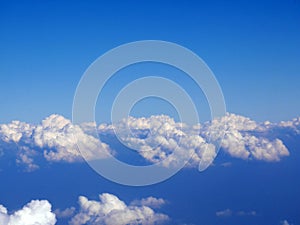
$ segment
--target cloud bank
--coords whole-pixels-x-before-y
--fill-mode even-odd
[[[245,160],[258,160],[270,162],[279,161],[290,154],[288,150],[279,136],[291,134],[295,136],[300,136],[300,118],[278,123],[271,123],[267,121],[263,123],[258,123],[246,117],[229,113],[225,116],[202,124],[187,125],[183,123],[175,122],[173,118],[165,115],[157,115],[146,118],[140,118],[128,117],[115,124],[100,124],[96,129],[100,136],[114,136],[117,130],[118,136],[127,147],[134,149],[138,149],[137,153],[148,162],[155,163],[164,160],[163,166],[167,167],[176,166],[178,157],[193,156],[187,166],[196,168],[200,160],[210,162],[217,154],[220,137],[226,131],[220,146],[221,150],[233,157]],[[70,163],[83,161],[77,145],[85,149],[85,157],[89,159],[105,158],[109,154],[116,154],[109,141],[102,142],[93,131],[93,123],[86,123],[79,125],[72,124],[70,120],[55,114],[46,118],[39,124],[35,125],[17,121],[0,125],[0,147],[5,156],[8,152],[15,155],[17,164],[26,166],[26,171],[32,171],[39,168],[37,157],[52,163],[61,161]]]

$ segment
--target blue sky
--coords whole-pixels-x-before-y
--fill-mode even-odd
[[[122,220],[114,221],[114,217],[151,222],[157,221],[163,224],[182,225],[300,225],[300,167],[299,139],[300,135],[300,63],[300,4],[298,0],[276,1],[109,1],[21,1],[0,1],[0,93],[0,225],[24,225],[25,208],[32,210],[33,217],[41,215],[45,220],[36,225],[53,225],[57,218],[57,225],[83,225],[82,218],[89,218],[86,225],[123,225]],[[213,71],[222,89],[229,114],[210,123],[208,104],[203,93],[182,71],[157,63],[136,64],[119,71],[109,81],[99,97],[96,107],[96,117],[99,127],[94,131],[90,124],[75,125],[71,122],[73,97],[79,81],[90,64],[105,52],[122,44],[141,40],[162,40],[176,43],[190,49],[201,57]],[[121,142],[113,132],[113,127],[106,123],[110,121],[111,106],[118,92],[128,83],[141,77],[159,75],[176,82],[188,92],[194,101],[200,115],[201,127],[184,125],[182,130],[177,111],[169,103],[153,98],[147,98],[135,105],[131,112],[135,118],[129,118],[115,125],[120,131]],[[168,158],[177,146],[182,156],[191,150],[195,156],[179,173],[160,183],[148,186],[134,187],[118,184],[104,178],[91,169],[78,152],[78,144],[92,157],[86,161],[97,159],[99,152],[115,154],[117,159],[136,166],[153,164],[160,160],[169,159],[164,166],[170,168],[177,163],[176,158]],[[213,163],[208,169],[200,173],[198,169],[199,161],[212,159]],[[132,150],[135,146],[155,150],[154,153]],[[222,144],[218,143],[220,133],[227,129]],[[131,137],[123,129],[125,124],[130,127]],[[138,212],[142,212],[144,218],[137,217]],[[74,134],[81,138],[74,142]],[[218,144],[222,147],[217,155]],[[15,119],[22,122],[10,122]],[[108,208],[112,211],[104,212]]]
[[[222,87],[225,97],[228,111],[246,115],[261,121],[266,120],[278,121],[296,117],[299,112],[299,87],[299,61],[300,57],[299,46],[300,34],[299,1],[283,1],[191,1],[187,4],[176,1],[127,2],[71,1],[51,1],[46,2],[32,1],[1,1],[1,34],[0,38],[1,82],[2,97],[1,122],[17,119],[36,122],[54,112],[70,117],[73,97],[77,84],[86,68],[98,57],[110,49],[128,42],[147,39],[154,39],[170,41],[180,44],[190,49],[202,57],[214,72]]]

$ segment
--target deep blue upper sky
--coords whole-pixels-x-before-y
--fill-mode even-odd
[[[60,113],[70,118],[73,96],[77,84],[86,68],[99,56],[114,47],[132,41],[148,39],[156,39],[170,41],[180,44],[190,49],[202,57],[214,72],[223,89],[228,111],[246,115],[258,120],[284,120],[299,116],[300,108],[298,97],[300,93],[298,86],[300,81],[300,40],[300,2],[295,0],[285,1],[157,1],[47,1],[1,1],[0,6],[0,75],[1,105],[0,122],[7,122],[13,119],[36,122],[53,113]]]
[[[107,51],[122,44],[134,41],[152,39],[175,42],[190,49],[202,57],[215,74],[223,90],[228,111],[250,117],[257,121],[272,121],[289,120],[300,115],[299,97],[300,93],[300,0],[246,1],[137,1],[41,1],[37,0],[15,1],[1,0],[0,8],[0,124],[9,122],[14,119],[35,123],[55,112],[71,119],[73,97],[77,85],[84,72],[92,62]],[[32,199],[48,199],[52,204],[54,209],[75,206],[78,195],[85,195],[92,199],[96,199],[98,194],[105,192],[113,193],[128,202],[136,198],[151,196],[161,197],[170,202],[161,210],[170,216],[176,224],[186,223],[203,224],[282,224],[285,219],[295,225],[300,223],[299,210],[300,199],[299,164],[299,135],[291,136],[287,132],[283,141],[290,151],[290,156],[277,163],[260,162],[248,160],[233,159],[222,153],[218,156],[216,164],[203,173],[190,169],[185,169],[165,182],[148,187],[134,188],[115,184],[100,177],[85,163],[50,163],[31,173],[23,173],[19,166],[15,168],[16,158],[12,149],[4,149],[6,145],[0,149],[0,203],[12,211],[20,208]],[[202,111],[203,95],[189,80],[180,77],[179,72],[163,66],[159,67],[149,64],[119,71],[125,76],[112,78],[104,90],[102,99],[96,109],[98,113],[107,115],[99,120],[106,120],[110,110],[109,106],[118,91],[127,83],[143,74],[148,75],[164,73],[185,88],[190,89],[192,97],[199,100],[198,109]],[[176,118],[177,114],[170,105],[152,99],[147,102],[143,101],[133,109],[133,114],[149,116],[158,113],[166,113]],[[237,213],[230,217],[216,217],[216,211],[230,209]],[[238,215],[239,209],[248,212],[255,209],[257,216]],[[229,167],[221,166],[223,162],[231,163]],[[10,153],[6,156],[1,156],[3,150]]]

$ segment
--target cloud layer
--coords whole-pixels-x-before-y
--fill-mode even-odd
[[[248,160],[279,161],[290,154],[283,142],[276,135],[300,135],[300,118],[278,123],[271,123],[267,121],[263,123],[258,123],[246,117],[228,113],[226,116],[201,124],[190,125],[176,122],[171,118],[165,115],[152,116],[148,118],[137,118],[129,117],[115,124],[100,124],[96,129],[99,135],[114,136],[116,131],[120,140],[129,148],[138,149],[137,154],[152,164],[164,160],[162,165],[167,167],[176,166],[178,157],[182,158],[192,156],[188,166],[192,167],[197,166],[200,161],[211,161],[217,154],[219,143],[222,150],[232,157]],[[16,164],[25,165],[27,171],[32,171],[38,168],[37,158],[52,162],[64,161],[70,163],[83,160],[77,146],[85,149],[84,154],[85,158],[92,159],[104,158],[116,152],[110,146],[109,140],[105,143],[98,138],[92,122],[79,125],[72,125],[71,121],[59,115],[51,115],[37,125],[16,121],[0,125],[0,147],[4,153],[16,154]],[[224,133],[223,140],[219,141]]]

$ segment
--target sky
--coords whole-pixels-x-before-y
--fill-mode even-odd
[[[300,154],[299,150],[300,130],[300,75],[300,0],[276,1],[99,1],[7,1],[0,1],[0,184],[0,225],[123,225],[127,224],[218,225],[300,225]],[[95,123],[75,124],[72,120],[72,105],[77,86],[88,67],[100,56],[119,45],[142,40],[161,40],[175,43],[192,51],[204,60],[215,76],[223,92],[227,112],[223,117],[211,119],[209,105],[204,92],[181,70],[159,63],[149,62],[132,65],[121,70],[111,77],[98,97],[95,109]],[[199,124],[190,124],[181,120],[175,106],[163,100],[153,97],[146,98],[134,105],[128,117],[111,125],[111,107],[119,92],[128,84],[145,76],[161,76],[175,82],[189,94],[199,114]],[[138,179],[126,170],[118,170],[107,163],[111,156],[129,165],[142,167],[160,163],[161,172],[144,175],[142,179],[155,179],[158,175],[178,170],[174,175],[149,185],[129,185]],[[129,177],[126,182],[115,182],[108,177],[119,173]],[[101,165],[109,165],[110,175],[101,172]],[[201,163],[210,166],[201,172],[197,169]],[[181,166],[182,157],[190,160]]]
[[[170,41],[188,48],[200,56],[208,65],[214,73],[222,88],[225,98],[228,111],[248,116],[260,121],[269,120],[275,121],[286,120],[297,116],[299,112],[298,96],[299,70],[299,43],[300,37],[299,1],[191,1],[187,3],[176,1],[127,2],[101,1],[42,1],[1,1],[0,39],[1,47],[1,90],[5,93],[1,97],[1,122],[8,122],[14,119],[36,122],[53,113],[58,113],[70,118],[72,102],[76,87],[83,73],[93,61],[110,49],[129,42],[149,39]]]

